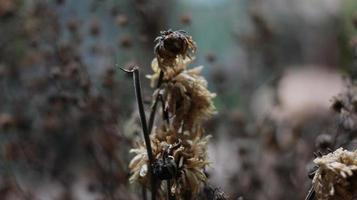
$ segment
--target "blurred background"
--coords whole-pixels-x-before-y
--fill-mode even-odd
[[[208,134],[213,135],[209,148],[209,156],[212,163],[207,171],[210,184],[221,189],[233,199],[262,200],[304,199],[312,181],[307,176],[312,165],[313,153],[342,146],[349,149],[356,149],[357,117],[357,92],[354,81],[357,76],[357,62],[355,58],[357,50],[357,0],[166,0],[0,0],[0,200],[62,200],[141,199],[138,186],[129,184],[128,164],[133,155],[128,153],[132,145],[141,135],[134,93],[131,79],[118,68],[135,64],[141,67],[143,89],[147,108],[153,91],[144,75],[151,72],[150,64],[153,57],[154,39],[162,29],[186,30],[198,44],[198,51],[194,65],[204,65],[204,75],[208,81],[210,90],[218,94],[214,101],[219,113],[206,124]],[[355,107],[342,115],[339,111],[340,105],[336,97],[344,98],[343,103],[352,103]]]

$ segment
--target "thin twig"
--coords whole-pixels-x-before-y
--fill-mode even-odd
[[[157,106],[159,98],[159,95],[156,95],[156,97],[154,101],[154,103],[151,110],[149,120],[149,134],[151,134],[153,126],[153,125],[155,118]],[[160,71],[160,73],[158,81],[156,88],[159,88],[161,86],[163,79],[164,74],[163,71]]]
[[[315,191],[312,185],[305,199],[306,200],[315,200]]]
[[[156,198],[156,189],[155,179],[153,175],[152,165],[154,161],[149,134],[143,103],[141,91],[141,87],[139,75],[139,71],[138,67],[134,66],[131,70],[128,70],[121,68],[125,72],[133,74],[133,80],[135,91],[137,101],[139,110],[140,118],[142,126],[144,138],[147,150],[147,154],[149,159],[149,164],[148,168],[151,175],[151,190],[152,198],[150,199],[155,200]]]

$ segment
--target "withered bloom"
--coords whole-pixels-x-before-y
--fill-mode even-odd
[[[189,130],[202,122],[202,120],[209,118],[215,113],[215,107],[212,100],[216,95],[207,89],[207,81],[200,74],[203,68],[203,66],[196,67],[192,69],[187,70],[187,65],[192,61],[185,59],[179,59],[175,67],[170,69],[164,75],[164,82],[160,88],[156,91],[155,95],[161,95],[165,104],[164,108],[170,115],[173,121],[173,126],[178,129],[183,127],[183,130]],[[152,82],[152,86],[158,80],[160,70],[155,59],[152,64],[152,68],[155,74],[147,76]]]
[[[207,119],[212,116],[215,112],[215,108],[212,100],[215,96],[215,94],[210,92],[207,88],[207,82],[200,74],[203,67],[197,67],[190,70],[186,70],[181,73],[172,79],[171,81],[164,84],[160,92],[162,93],[165,104],[165,109],[172,115],[173,121],[173,126],[176,128],[183,128],[183,130],[189,130],[202,122],[202,120]]]
[[[352,152],[340,148],[333,152],[321,157],[315,159],[314,161],[318,166],[318,170],[317,170],[313,179],[313,186],[318,200],[339,200],[337,199],[352,200],[357,194],[357,151]]]
[[[159,63],[160,68],[165,71],[165,68],[174,66],[176,62],[176,58],[181,57],[184,59],[191,56],[196,51],[196,45],[191,36],[187,35],[185,31],[175,31],[170,30],[166,31],[162,31],[159,36],[155,39],[156,45],[154,49]]]
[[[178,199],[193,199],[200,191],[207,178],[204,173],[204,169],[209,163],[207,159],[207,144],[210,136],[203,137],[203,129],[198,129],[193,133],[188,133],[180,134],[174,129],[165,130],[164,128],[154,130],[154,133],[151,137],[153,152],[156,161],[153,166],[157,171],[155,175],[162,180],[172,179],[171,193]],[[150,184],[149,178],[148,167],[149,162],[147,156],[145,144],[140,142],[136,148],[130,151],[137,154],[130,163],[129,167],[132,173],[130,180],[132,183],[137,181],[147,186]],[[161,182],[160,190],[163,197],[164,186],[164,182]]]

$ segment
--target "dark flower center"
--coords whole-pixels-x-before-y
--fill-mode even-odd
[[[174,178],[176,174],[177,168],[176,164],[173,159],[167,158],[160,158],[153,163],[153,174],[158,178],[161,180],[168,180]]]
[[[174,54],[178,54],[182,52],[183,47],[183,43],[184,43],[182,39],[178,38],[166,38],[168,39],[164,40],[164,48]]]

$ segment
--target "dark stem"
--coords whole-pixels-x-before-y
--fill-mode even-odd
[[[141,91],[141,87],[138,67],[134,66],[133,69],[129,70],[121,69],[126,72],[133,74],[133,80],[135,91],[137,101],[139,110],[140,118],[142,126],[144,138],[147,150],[148,160],[149,158],[149,164],[148,168],[151,175],[151,194],[152,198],[150,199],[155,200],[156,198],[156,194],[155,179],[153,175],[152,165],[154,161],[149,134],[143,103]]]
[[[148,128],[149,134],[151,134],[153,126],[153,125],[155,118],[157,106],[159,98],[159,93],[155,98],[154,103],[151,110],[149,120],[149,130]],[[164,74],[163,71],[160,71],[160,73],[158,81],[156,88],[159,88],[161,86],[163,79]]]
[[[142,186],[142,196],[143,200],[147,200],[147,192],[145,186]]]
[[[169,180],[167,180],[167,199],[170,200],[174,200],[174,198],[171,193],[171,181]]]

